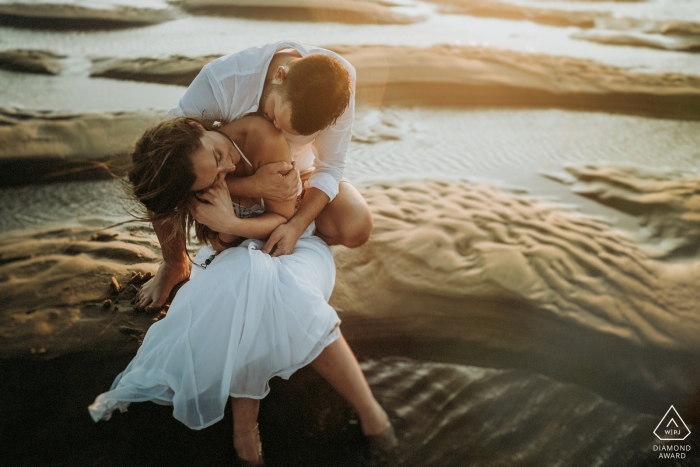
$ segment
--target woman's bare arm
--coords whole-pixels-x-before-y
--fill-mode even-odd
[[[281,201],[270,199],[265,199],[266,213],[256,218],[240,219],[235,216],[230,197],[230,191],[226,182],[216,185],[206,192],[197,196],[206,203],[194,201],[191,206],[191,211],[197,220],[220,234],[221,241],[231,242],[238,236],[247,238],[264,239],[268,237],[273,230],[293,216],[295,207],[295,200]],[[267,121],[259,117],[249,117],[245,122],[237,121],[229,125],[240,125],[244,122],[246,135],[243,151],[251,162],[255,170],[266,164],[274,162],[291,163],[291,152],[282,133],[277,130]],[[228,124],[220,129],[226,133]]]
[[[261,117],[251,116],[248,123],[246,141],[243,150],[250,160],[256,172],[267,164],[278,162],[292,163],[291,151],[284,135],[269,122]],[[295,198],[282,201],[271,198],[264,198],[267,212],[273,212],[282,215],[288,220],[294,215],[296,200]]]

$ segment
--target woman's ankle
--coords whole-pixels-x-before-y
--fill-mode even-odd
[[[255,463],[256,462],[262,462],[262,449],[259,434],[258,426],[257,423],[253,429],[238,431],[234,430],[233,442],[235,451],[240,458],[246,461]]]
[[[372,410],[368,410],[366,414],[360,418],[363,434],[367,436],[377,435],[383,432],[389,425],[389,419],[387,414],[381,406],[377,402],[375,406]]]

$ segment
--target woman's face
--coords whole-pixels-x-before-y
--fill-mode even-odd
[[[240,155],[229,139],[224,135],[215,131],[205,131],[200,139],[201,147],[189,155],[193,164],[196,179],[190,190],[197,192],[205,190],[225,178],[228,173],[235,171],[236,167],[240,160]]]

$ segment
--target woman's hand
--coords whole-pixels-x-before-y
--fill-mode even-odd
[[[196,221],[208,227],[213,231],[227,233],[231,230],[231,223],[237,220],[226,181],[222,181],[217,183],[205,191],[196,194],[194,199],[190,202],[189,207],[190,212]]]

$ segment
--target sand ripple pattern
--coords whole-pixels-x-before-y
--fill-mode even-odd
[[[389,412],[400,438],[399,448],[392,458],[392,465],[407,466],[497,465],[520,466],[532,465],[607,466],[636,465],[645,450],[651,450],[649,432],[653,427],[654,417],[636,413],[603,399],[591,392],[574,385],[560,383],[543,376],[515,370],[504,370],[447,364],[420,362],[396,358],[365,362],[362,367],[372,388]]]
[[[523,184],[524,174],[535,171],[558,170],[566,164],[586,164],[607,165],[632,164],[654,168],[674,167],[681,169],[691,169],[700,163],[700,123],[675,121],[558,110],[475,110],[469,111],[389,108],[384,111],[358,112],[354,129],[354,143],[349,154],[349,163],[345,173],[353,182],[364,184],[391,179],[472,179],[504,180],[512,184]],[[537,181],[530,189],[537,191]]]
[[[635,344],[696,351],[700,348],[700,321],[695,310],[700,294],[684,277],[698,277],[700,262],[669,266],[655,262],[630,238],[598,219],[569,212],[552,203],[510,194],[489,186],[433,182],[407,184],[402,186],[368,189],[364,193],[375,214],[375,230],[368,244],[357,250],[338,249],[335,255],[340,273],[331,303],[341,311],[364,317],[371,311],[372,316],[392,322],[398,330],[445,338],[475,338],[471,326],[481,326],[478,307],[469,305],[476,300],[502,301],[501,311],[510,315],[509,320],[495,319],[493,331],[505,335],[498,345],[514,347],[523,326],[532,329],[558,322],[614,336]],[[425,313],[427,309],[436,321],[434,327]]]
[[[136,289],[129,289],[128,282],[132,271],[156,271],[155,261],[159,258],[157,243],[150,237],[135,230],[134,234],[69,228],[36,232],[32,235],[4,237],[0,243],[0,296],[4,305],[0,318],[0,336],[3,340],[0,361],[27,355],[41,349],[44,357],[51,358],[74,352],[122,352],[124,348],[124,332],[119,328],[138,329],[143,333],[152,322],[152,315],[135,313],[129,302]],[[111,280],[123,284],[119,290],[132,294],[118,308],[102,307],[103,300],[118,298],[109,293]]]

